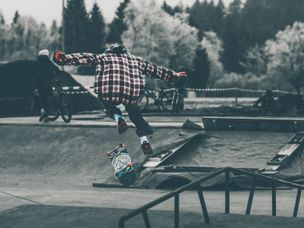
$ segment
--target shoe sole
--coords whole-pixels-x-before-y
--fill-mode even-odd
[[[153,151],[152,148],[146,151],[143,151],[144,155],[147,155],[152,154]]]
[[[118,132],[120,135],[124,133],[128,130],[128,127],[127,126],[123,126],[125,127],[119,128]]]

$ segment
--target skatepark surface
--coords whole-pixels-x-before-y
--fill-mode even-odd
[[[119,143],[124,143],[126,146],[134,163],[143,161],[144,156],[141,150],[139,140],[135,133],[135,129],[131,127],[123,136],[118,135],[116,127],[95,125],[66,124],[60,123],[41,124],[35,123],[32,126],[29,122],[25,125],[20,124],[14,125],[7,124],[1,125],[0,135],[1,141],[0,166],[1,176],[6,178],[1,179],[1,185],[7,185],[16,184],[20,186],[31,186],[43,183],[45,185],[54,185],[52,184],[67,186],[72,185],[87,186],[92,184],[94,179],[105,180],[108,178],[113,179],[113,170],[109,158],[105,155],[107,151],[113,150]],[[184,140],[194,133],[181,130],[181,128],[159,128],[150,140],[154,148],[163,147]],[[9,176],[13,174],[13,178]]]
[[[55,206],[51,205],[45,206],[25,205],[9,210],[4,213],[0,214],[0,222],[4,216],[6,220],[1,227],[6,228],[14,228],[21,227],[25,228],[36,227],[50,228],[59,227],[66,227],[81,228],[85,227],[96,228],[104,227],[108,228],[112,228],[118,227],[118,223],[119,217],[129,212],[129,209],[100,208]],[[183,212],[180,217],[181,223],[181,227],[189,228],[198,227],[225,227],[229,228],[244,227],[244,223],[249,228],[255,228],[259,227],[268,228],[273,228],[278,226],[287,227],[302,227],[304,219],[300,218],[292,218],[261,216],[243,216],[231,214],[219,216],[215,214],[211,214],[210,218],[214,223],[206,225],[201,221],[201,213],[189,212]],[[167,228],[172,227],[172,221],[174,221],[173,213],[166,211],[154,210],[149,213],[151,221],[151,227]],[[127,227],[145,227],[142,219],[137,217],[127,223]]]
[[[37,123],[36,118],[13,118],[0,121],[0,227],[46,227],[118,227],[118,221],[121,216],[127,214],[130,210],[141,206],[165,194],[168,190],[155,189],[123,188],[92,188],[93,181],[115,181],[111,164],[105,155],[106,151],[111,150],[119,143],[124,142],[134,162],[143,160],[144,156],[141,151],[135,130],[132,126],[125,135],[119,136],[116,127],[108,120],[99,121],[73,120],[70,125],[59,121],[55,123],[47,124]],[[214,132],[201,134],[183,148],[178,155],[166,163],[177,165],[194,165],[216,167],[223,167],[227,166],[247,168],[258,168],[264,166],[268,160],[286,144],[293,133],[233,132]],[[296,193],[293,189],[278,191],[277,213],[278,217],[271,217],[271,193],[267,191],[257,191],[252,210],[253,216],[240,216],[245,213],[248,196],[248,191],[232,191],[231,196],[231,215],[224,214],[224,193],[220,191],[203,191],[212,223],[204,226],[209,227],[276,227],[280,225],[284,227],[303,227],[304,221],[304,205],[302,200],[300,204],[299,218],[291,218]],[[156,130],[151,141],[154,148],[160,148],[182,141],[198,132],[197,130],[181,129],[182,123],[186,118],[180,118],[181,122],[171,121],[168,117],[150,122]],[[181,194],[181,215],[180,219],[181,227],[202,227],[204,223],[196,192],[189,191]],[[149,211],[152,227],[173,227],[173,201],[169,200]],[[142,216],[138,216],[127,222],[127,227],[144,227]],[[293,169],[302,174],[302,160],[294,164]],[[196,118],[193,122],[199,122],[200,118]]]

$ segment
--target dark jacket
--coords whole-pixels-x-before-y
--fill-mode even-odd
[[[40,89],[42,89],[46,87],[50,87],[51,86],[55,76],[59,74],[60,72],[59,68],[51,61],[49,57],[45,55],[40,55],[42,56],[38,56],[37,59],[35,66],[34,77],[33,75],[34,84],[35,88]]]

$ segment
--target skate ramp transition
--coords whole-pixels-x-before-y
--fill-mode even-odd
[[[254,172],[261,172],[268,161],[276,155],[288,142],[293,137],[294,133],[282,132],[268,132],[242,131],[234,132],[220,131],[218,132],[206,132],[193,138],[179,150],[177,155],[171,159],[169,159],[159,167],[152,169],[146,169],[141,180],[135,184],[141,184],[136,187],[167,188],[176,188],[195,180],[220,168],[229,167],[243,169]],[[272,176],[278,178],[296,182],[300,184],[304,184],[304,151],[300,151],[292,157],[288,163]],[[231,175],[231,187],[237,189],[246,189],[250,188],[252,184],[252,180],[249,176],[243,175]],[[205,188],[218,189],[225,188],[225,175],[220,175],[200,185]],[[266,183],[262,180],[256,180],[257,187],[265,188],[269,188],[269,183]]]
[[[175,188],[197,179],[203,175],[207,175],[220,168],[230,167],[248,170],[254,172],[261,172],[266,165],[266,163],[274,157],[288,142],[295,133],[281,132],[267,132],[245,131],[234,132],[221,131],[217,132],[207,132],[203,135],[198,136],[192,139],[190,143],[181,148],[177,156],[163,164],[163,166],[155,168],[148,173],[143,180],[142,186],[149,186],[150,183],[159,183],[158,188]],[[304,151],[300,151],[290,159],[291,160],[275,174],[271,176],[290,181],[296,182],[300,184],[304,184]],[[239,175],[231,175],[231,187],[237,189],[246,189],[250,188],[252,184],[252,180],[249,176]],[[200,185],[205,188],[218,189],[225,188],[225,175],[220,175]],[[264,189],[269,187],[269,183],[266,183],[262,180],[257,180],[256,185]]]
[[[78,126],[67,125],[67,127],[48,124],[34,125],[8,125],[0,125],[0,182],[2,187],[9,186],[67,186],[91,186],[95,181],[118,184],[118,181],[114,178],[113,171],[109,158],[104,154],[108,151],[111,150],[120,143],[125,143],[134,163],[144,160],[144,156],[141,150],[138,137],[136,136],[134,128],[130,128],[125,134],[119,136],[115,127]],[[178,144],[202,132],[197,130],[167,129],[161,128],[156,130],[151,141],[155,150],[162,148],[164,149]],[[156,183],[150,183],[150,186],[159,185]]]
[[[0,125],[0,182],[2,187],[11,186],[27,187],[42,186],[92,186],[93,183],[97,183],[110,187],[121,186],[113,174],[113,170],[109,158],[104,154],[120,143],[125,143],[134,163],[144,161],[144,156],[140,148],[138,139],[134,128],[130,128],[124,135],[118,136],[116,127],[86,126],[75,126],[71,125],[59,126],[55,124],[17,125],[8,125]],[[159,167],[155,168],[148,168],[142,171],[141,175],[132,187],[147,188],[174,188],[196,179],[218,168],[230,166],[236,168],[244,168],[256,171],[265,165],[288,141],[293,133],[241,132],[205,132],[200,130],[176,128],[157,128],[151,141],[155,151],[170,149],[188,141],[178,152]],[[289,166],[279,172],[277,176],[285,179],[301,181],[304,173],[304,155],[302,153],[294,157]],[[231,177],[231,181],[237,187],[246,188],[251,184],[251,180],[242,176]],[[221,186],[225,179],[220,176],[208,182],[204,183],[204,187]]]

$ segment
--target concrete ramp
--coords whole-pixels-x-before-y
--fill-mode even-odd
[[[0,125],[0,182],[2,187],[16,186],[20,187],[79,186],[90,186],[94,183],[100,183],[110,186],[119,184],[113,173],[113,169],[105,152],[111,150],[120,143],[125,143],[134,163],[142,162],[145,157],[140,148],[139,141],[132,126],[123,136],[118,135],[116,127],[92,125],[50,124],[37,124],[14,124]],[[192,138],[175,156],[167,160],[163,165],[210,167],[226,167],[253,168],[258,169],[264,166],[269,159],[287,142],[291,135],[290,133],[263,133],[249,132],[240,134],[240,132],[212,132],[205,135],[199,130],[188,130],[177,128],[157,128],[151,141],[154,151],[166,150]],[[195,179],[204,173],[176,172],[151,172],[151,169],[146,169],[133,187],[156,188],[176,187]],[[295,157],[290,166],[280,172],[280,177],[292,178],[303,177],[304,155]],[[272,141],[266,140],[272,135]]]
[[[108,158],[104,153],[111,150],[120,143],[125,143],[134,162],[138,162],[143,160],[144,156],[140,148],[139,140],[135,133],[134,128],[130,128],[127,133],[121,136],[118,135],[116,127],[78,126],[68,126],[42,125],[0,125],[0,182],[2,187],[7,186],[59,186],[74,185],[91,186],[95,179],[101,181],[113,178],[113,169]],[[151,140],[152,144],[155,149],[171,145],[192,135],[192,133],[186,132],[181,133],[182,129],[157,129]]]
[[[301,184],[304,184],[304,153],[302,150],[302,153],[300,153],[292,158],[288,166],[287,166],[281,170],[280,171],[277,175],[280,178],[291,181]]]

